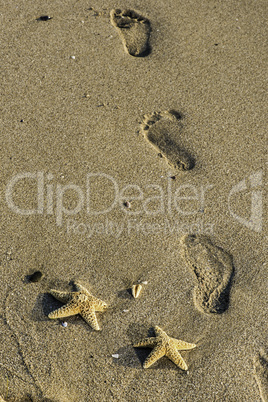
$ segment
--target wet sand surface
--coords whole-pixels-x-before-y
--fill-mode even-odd
[[[182,401],[266,401],[267,397],[267,271],[265,252],[267,238],[264,202],[266,127],[266,86],[267,54],[265,24],[266,2],[188,2],[174,1],[82,2],[14,2],[4,5],[1,12],[2,45],[1,50],[1,211],[0,394],[6,401]],[[145,141],[140,128],[145,116],[164,112],[174,110],[180,117],[175,142],[194,159],[194,168],[185,171],[176,169],[168,162],[169,148],[164,157]],[[49,294],[50,289],[70,292],[72,281],[78,282],[110,307],[96,314],[101,331],[94,330],[78,315],[54,320],[47,318],[50,313],[63,305]],[[173,338],[196,344],[196,348],[180,352],[189,369],[185,372],[164,356],[146,370],[142,366],[151,349],[133,348],[134,344],[147,337],[153,326],[158,326]],[[232,259],[233,273],[228,291],[228,303],[214,312],[204,311],[197,302],[199,293],[204,299],[221,286],[225,263],[218,270],[219,248]],[[200,246],[188,265],[182,249],[181,238],[189,233],[204,236],[213,244],[214,252]],[[136,10],[124,17],[136,20],[111,23],[111,10]],[[159,126],[162,147],[169,143],[169,131]],[[129,290],[135,284],[142,284],[140,295],[135,299]],[[45,21],[37,18],[46,15],[52,18]]]

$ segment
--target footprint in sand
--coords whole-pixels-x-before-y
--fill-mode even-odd
[[[194,301],[197,308],[203,312],[208,313],[222,313],[228,308],[231,279],[234,270],[233,265],[232,256],[221,248],[214,245],[209,238],[203,235],[186,235],[181,238],[182,254],[188,265],[195,275],[198,282],[194,295]]]
[[[135,11],[131,10],[127,10],[121,11],[120,9],[116,9],[111,11],[110,15],[110,19],[111,23],[118,31],[126,52],[133,56],[139,57],[148,55],[150,51],[149,43],[150,31],[150,23],[148,19],[143,17]]]
[[[262,349],[259,354],[254,358],[254,372],[255,376],[259,389],[261,398],[263,402],[268,402],[268,357],[264,352]]]
[[[170,111],[156,112],[145,116],[141,127],[141,131],[144,137],[156,150],[161,156],[165,158],[169,165],[178,170],[191,170],[194,166],[194,159],[178,144],[179,131],[181,127],[179,123],[181,117],[178,112],[171,110]]]

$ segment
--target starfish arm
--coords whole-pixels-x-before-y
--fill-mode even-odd
[[[94,307],[96,311],[102,311],[109,306],[106,305],[108,304],[99,299],[95,298],[94,299]]]
[[[169,348],[167,351],[166,356],[180,368],[187,371],[188,367],[181,355],[175,348]]]
[[[175,339],[172,339],[174,342],[178,350],[186,350],[195,348],[197,346],[196,344],[188,343],[184,341]]]
[[[74,282],[74,285],[78,292],[81,292],[87,295],[88,296],[92,296],[90,292],[80,284],[76,282]]]
[[[80,306],[76,303],[74,303],[70,302],[64,306],[50,313],[48,316],[51,319],[62,318],[72,316],[80,313]]]
[[[146,359],[143,365],[144,368],[148,368],[158,360],[165,355],[165,348],[160,344],[155,347]]]
[[[156,336],[160,336],[167,335],[159,326],[155,326],[154,329]]]
[[[156,338],[154,337],[148,337],[134,345],[134,347],[155,347],[157,343]]]
[[[71,299],[72,298],[71,293],[71,292],[58,291],[53,289],[52,288],[49,292],[53,297],[60,301],[64,303],[68,303]]]
[[[99,331],[100,329],[95,312],[92,310],[87,310],[89,311],[84,311],[80,312],[80,314],[85,321],[95,330]]]

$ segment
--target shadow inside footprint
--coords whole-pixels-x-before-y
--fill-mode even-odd
[[[208,237],[201,235],[186,235],[181,238],[182,254],[187,264],[196,277],[198,284],[195,290],[194,299],[196,307],[203,312],[208,313],[222,313],[228,308],[229,300],[229,295],[232,277],[234,269],[233,267],[232,256],[221,248],[213,244]]]
[[[147,56],[150,52],[149,40],[150,34],[150,23],[148,19],[143,17],[134,10],[127,10],[121,11],[120,9],[116,9],[111,11],[110,15],[110,19],[111,23],[118,31],[120,37],[123,43],[124,48],[126,52],[133,56],[140,57]]]
[[[183,149],[179,143],[179,133],[180,127],[179,123],[181,116],[178,112],[171,110],[170,111],[156,112],[145,116],[141,127],[141,131],[144,137],[157,152],[159,154],[166,159],[167,163],[175,169],[185,171],[190,170],[194,167],[195,163],[194,159],[188,152]]]

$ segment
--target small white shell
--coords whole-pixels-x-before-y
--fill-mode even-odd
[[[142,287],[142,285],[140,284],[136,284],[132,286],[132,294],[134,298],[138,298],[140,294]]]
[[[120,358],[119,357],[119,354],[112,354],[112,357],[116,359]]]

